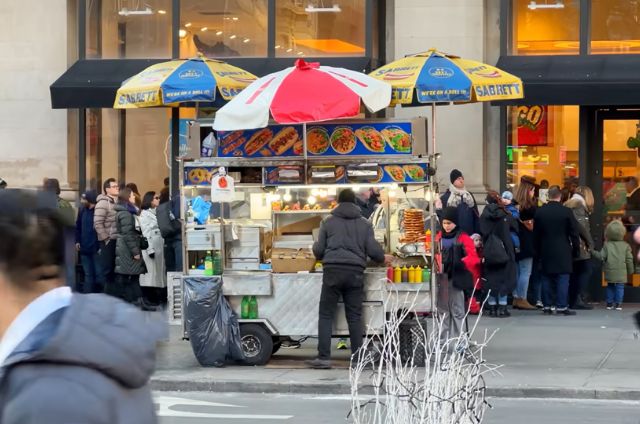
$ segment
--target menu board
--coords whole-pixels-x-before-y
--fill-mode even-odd
[[[373,183],[401,183],[405,184],[420,183],[424,184],[429,181],[428,172],[428,164],[424,163],[411,163],[407,164],[400,164],[376,165],[376,176],[369,179],[350,179],[348,166],[339,165],[334,168],[335,177],[332,182],[325,179],[322,181],[312,181],[310,175],[307,183],[344,184]],[[280,179],[282,175],[287,175],[291,169],[297,167],[287,166],[281,166],[279,167],[269,167],[265,168],[266,172],[265,184],[272,185],[281,185],[301,183],[301,181],[297,181],[292,177]]]
[[[204,167],[201,166],[197,167],[185,167],[184,170],[183,180],[183,184],[187,186],[207,186],[211,185],[211,181],[214,176],[218,174],[219,166],[211,167]]]
[[[412,155],[412,122],[372,122],[355,123],[344,122],[327,124],[312,124],[307,126],[307,152],[309,157],[396,155]],[[218,157],[269,158],[304,156],[303,125],[273,125],[263,129],[227,132],[217,132],[218,143]]]

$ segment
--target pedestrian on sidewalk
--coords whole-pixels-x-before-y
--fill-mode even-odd
[[[135,200],[134,204],[139,211],[141,210],[142,202],[142,197],[140,193],[136,183],[127,183],[125,187],[131,189],[134,195],[135,199]]]
[[[436,206],[437,210],[441,211],[447,207],[455,207],[458,211],[458,215],[457,219],[458,225],[462,231],[469,235],[480,232],[479,221],[479,215],[477,203],[474,197],[465,187],[465,180],[461,171],[455,169],[450,172],[450,185],[446,192],[437,201]],[[441,212],[438,216],[442,219]]]
[[[98,243],[97,234],[94,227],[94,220],[95,206],[97,202],[97,192],[94,190],[87,190],[81,197],[82,206],[77,216],[75,232],[76,249],[79,255],[84,274],[84,279],[82,283],[82,293],[100,293],[104,290],[97,282],[96,278],[99,271],[100,263],[98,255]]]
[[[499,194],[495,191],[490,190],[486,198],[487,203],[480,218],[481,233],[483,238],[484,254],[483,274],[486,288],[489,292],[489,297],[487,302],[489,306],[489,316],[504,318],[511,316],[507,307],[508,295],[515,289],[517,273],[515,257],[515,250],[511,236],[511,231],[517,231],[517,223],[506,209]]]
[[[48,202],[47,196],[14,190],[0,190],[0,315],[0,422],[5,424],[68,423],[101,424],[119,424],[128,423],[151,424],[157,422],[148,382],[154,370],[156,341],[161,337],[159,326],[145,324],[145,316],[134,308],[115,299],[102,295],[76,295],[65,285],[63,235],[66,230],[65,219],[56,207],[55,198]]]
[[[141,250],[146,267],[147,273],[140,275],[140,283],[143,292],[144,298],[148,303],[157,305],[166,302],[167,297],[166,288],[166,276],[164,258],[164,240],[161,235],[156,214],[156,209],[159,204],[159,196],[153,190],[144,194],[141,206],[142,210],[140,217],[140,223],[142,234],[147,240],[149,245],[147,249]]]
[[[119,183],[113,178],[109,178],[103,182],[103,194],[98,196],[94,214],[94,227],[96,231],[99,243],[99,248],[98,253],[100,264],[99,271],[96,279],[97,283],[103,287],[114,281],[115,257],[117,233],[116,226],[116,214],[115,207],[117,202],[119,191]]]
[[[579,244],[578,225],[572,211],[561,204],[562,193],[560,187],[556,185],[549,188],[549,200],[547,204],[539,208],[535,216],[534,233],[534,246],[539,255],[543,290],[544,314],[553,314],[552,307],[553,291],[554,287],[556,295],[555,300],[556,313],[562,315],[576,315],[575,311],[570,310],[568,306],[568,292],[570,275],[573,270],[573,259],[579,257]]]
[[[572,210],[574,216],[578,224],[578,228],[580,239],[580,246],[579,255],[574,262],[574,268],[570,278],[569,289],[569,305],[570,309],[589,310],[594,308],[584,302],[584,294],[591,278],[593,271],[591,256],[591,251],[594,247],[594,243],[591,233],[589,218],[594,206],[594,199],[592,191],[589,187],[583,186],[578,186],[571,199],[565,203],[565,206]]]
[[[606,294],[607,310],[611,309],[622,310],[622,304],[624,293],[624,288],[628,280],[628,275],[633,274],[634,270],[632,250],[628,243],[624,240],[626,232],[625,225],[619,220],[614,220],[608,224],[605,230],[605,242],[601,251],[593,251],[593,256],[602,261],[604,265],[603,269],[606,283],[607,282]]]
[[[323,265],[323,282],[319,306],[318,335],[318,357],[306,362],[311,368],[322,369],[331,368],[331,339],[334,319],[338,301],[341,296],[345,306],[346,318],[349,330],[352,359],[357,360],[357,354],[363,340],[362,309],[364,294],[364,271],[367,265],[368,258],[380,263],[390,261],[379,243],[375,239],[372,224],[365,219],[356,203],[356,195],[352,189],[343,189],[338,196],[338,205],[325,220],[321,223],[317,241],[313,244],[313,254]]]
[[[527,296],[533,270],[535,252],[533,238],[534,219],[538,202],[535,196],[537,186],[533,177],[527,176],[522,176],[514,195],[514,201],[517,205],[518,211],[517,219],[520,244],[520,248],[516,255],[518,275],[516,288],[513,293],[513,308],[524,310],[536,310],[535,306],[531,305],[527,299]],[[538,287],[534,286],[534,292],[538,292],[536,300],[541,300],[541,296],[538,283]]]
[[[161,190],[159,198],[159,206],[157,207],[156,214],[159,228],[165,244],[164,248],[166,269],[169,272],[178,272],[182,271],[183,264],[182,249],[182,222],[180,218],[180,197],[176,196],[171,200],[169,189],[166,187]]]

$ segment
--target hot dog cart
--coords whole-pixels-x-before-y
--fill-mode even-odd
[[[206,275],[206,258],[217,257],[225,296],[239,317],[243,348],[247,364],[265,364],[284,342],[318,335],[318,308],[322,284],[322,268],[310,251],[321,223],[336,205],[340,188],[351,187],[364,198],[379,195],[379,205],[371,217],[376,239],[387,253],[396,254],[398,266],[421,268],[430,268],[429,250],[424,240],[429,218],[425,209],[430,170],[426,154],[426,119],[418,118],[410,120],[371,120],[328,122],[308,127],[301,125],[272,125],[265,129],[214,133],[203,124],[197,136],[215,138],[215,156],[182,161],[181,198],[184,220],[184,278]],[[413,308],[416,315],[433,311],[434,298],[430,280],[423,283],[394,283],[392,274],[385,265],[371,263],[365,272],[363,322],[367,335],[384,335],[385,317],[399,309]],[[339,303],[334,324],[334,336],[349,335],[343,305]],[[225,189],[232,187],[230,197],[219,203],[215,189],[222,177]],[[257,305],[257,312],[248,318],[243,306],[252,299]]]

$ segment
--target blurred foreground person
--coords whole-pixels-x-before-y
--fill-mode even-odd
[[[62,278],[64,259],[63,232],[68,224],[56,206],[56,197],[46,193],[34,194],[13,190],[1,190],[0,195],[0,312],[0,420],[1,424],[80,423],[88,424],[155,423],[156,419],[148,382],[154,369],[156,340],[161,336],[159,324],[144,324],[148,317],[134,307],[114,298],[98,294],[84,295],[72,294]]]

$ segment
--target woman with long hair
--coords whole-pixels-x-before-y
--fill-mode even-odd
[[[591,251],[594,247],[594,242],[591,235],[589,219],[594,207],[594,198],[592,190],[586,186],[578,186],[575,192],[572,196],[564,205],[571,209],[579,225],[578,227],[580,238],[580,252],[579,257],[574,260],[574,266],[569,285],[569,307],[572,309],[584,309],[588,310],[593,308],[584,302],[583,295],[593,272],[593,268],[591,258]]]
[[[519,212],[518,226],[520,242],[520,250],[516,255],[518,274],[516,288],[513,293],[513,309],[532,310],[537,308],[531,305],[527,299],[529,283],[532,273],[535,253],[533,235],[534,218],[537,208],[537,200],[535,196],[537,186],[533,177],[523,176],[515,192],[514,199],[517,205]]]
[[[164,242],[158,224],[156,213],[156,209],[159,204],[160,198],[156,192],[150,191],[143,196],[141,208],[140,223],[143,236],[147,238],[149,247],[141,252],[148,272],[140,276],[140,283],[145,300],[153,304],[160,304],[166,297],[166,278],[164,258]]]

